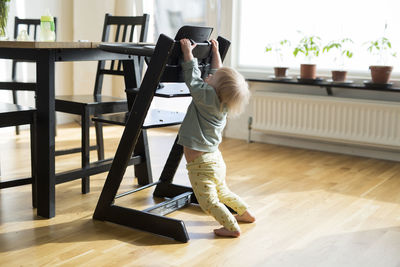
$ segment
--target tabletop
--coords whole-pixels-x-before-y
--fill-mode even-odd
[[[30,41],[0,41],[0,48],[36,48],[43,49],[72,48],[97,48],[101,44],[125,44],[127,43],[109,42],[106,43],[102,42],[80,41],[58,41],[52,42]],[[129,43],[136,45],[155,45],[152,43]]]
[[[42,48],[46,49],[57,48],[97,48],[98,43],[100,42],[82,42],[74,41],[50,42],[28,41],[0,41],[0,48]]]

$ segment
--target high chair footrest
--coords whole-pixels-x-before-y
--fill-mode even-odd
[[[160,97],[168,98],[179,97],[189,97],[190,93],[188,88],[185,83],[161,83],[159,87],[155,92],[155,96]]]
[[[193,192],[186,192],[173,198],[165,201],[142,211],[147,212],[158,215],[163,216],[181,208],[190,204],[191,203],[190,199]]]

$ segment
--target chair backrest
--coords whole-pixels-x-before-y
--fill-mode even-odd
[[[202,73],[203,78],[208,75],[211,67],[211,43],[208,41],[213,29],[209,27],[191,26],[182,26],[174,38],[175,44],[169,57],[168,62],[161,78],[161,82],[183,82],[184,80],[181,65],[183,61],[179,40],[185,38],[189,39],[197,43],[197,45],[193,50],[194,57],[198,59],[199,67]],[[217,40],[219,43],[219,51],[221,55],[223,61],[230,46],[230,41],[222,37],[218,37]]]
[[[33,31],[33,40],[38,41],[39,39],[39,34],[38,36],[40,25],[40,19],[22,19],[16,16],[15,18],[14,29],[14,39],[16,40],[20,31],[23,27],[27,29],[26,30],[29,36],[31,36],[31,32]],[[27,61],[19,60],[12,60],[12,71],[11,73],[13,82],[16,78],[16,71],[17,73],[16,64],[18,62],[25,62]],[[54,19],[55,32],[57,32],[57,19],[55,16]]]
[[[30,34],[33,29],[33,40],[39,41],[38,40],[39,36],[38,35],[38,30],[40,27],[40,19],[22,19],[16,16],[15,18],[14,31],[14,39],[16,39],[18,35],[18,34],[22,27],[26,27],[27,32],[29,36]],[[57,32],[57,19],[55,16],[54,19],[55,32]]]
[[[138,41],[139,42],[146,42],[149,22],[149,14],[143,14],[143,16],[113,16],[109,14],[106,14],[104,23],[102,36],[101,41],[104,42],[119,42],[121,43]],[[102,90],[103,75],[123,75],[122,62],[118,61],[112,60],[109,66],[106,66],[106,61],[99,61],[96,76],[94,91],[94,95],[100,95]],[[141,57],[139,64],[140,75],[142,70],[143,64],[143,60]],[[110,34],[114,29],[114,35],[111,39]],[[138,40],[134,40],[135,34],[138,36]]]
[[[178,31],[174,39],[174,40],[178,41],[184,38],[190,39],[194,42],[199,43],[207,43],[210,37],[213,30],[214,29],[210,27],[192,26],[182,26]],[[181,61],[179,60],[180,50],[180,45],[175,45],[168,60],[168,64],[171,65],[180,65]]]
[[[191,39],[195,42],[204,42],[208,41],[210,37],[213,30],[213,28],[209,27],[199,26],[195,26],[185,25],[180,28],[177,33],[174,39],[175,40],[179,40],[185,38]]]

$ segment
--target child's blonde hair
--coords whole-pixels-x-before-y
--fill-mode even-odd
[[[248,103],[250,98],[250,92],[248,88],[248,85],[243,76],[233,68],[223,67],[217,70],[218,74],[218,80],[217,78],[215,89],[221,103],[221,109],[226,107],[230,116],[237,116],[241,114]]]

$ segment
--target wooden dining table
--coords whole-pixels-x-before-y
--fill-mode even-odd
[[[112,162],[104,162],[93,165],[84,170],[78,169],[68,172],[60,173],[56,174],[55,169],[55,62],[80,61],[117,60],[129,61],[134,66],[134,55],[110,52],[98,48],[99,42],[76,41],[66,42],[61,41],[51,42],[21,41],[0,41],[0,59],[12,59],[36,62],[36,104],[37,116],[36,139],[38,148],[36,154],[37,168],[36,172],[37,178],[37,215],[46,218],[51,218],[55,216],[55,188],[56,184],[81,177],[85,174],[91,175],[102,172],[108,171]],[[137,88],[140,81],[139,73],[132,72],[132,77],[124,82],[132,88]],[[136,44],[140,46],[144,44]]]

